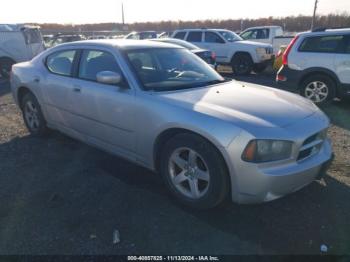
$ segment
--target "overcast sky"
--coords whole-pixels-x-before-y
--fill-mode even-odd
[[[151,21],[172,20],[186,20],[219,19],[256,18],[272,16],[283,16],[304,14],[311,15],[313,8],[314,0],[201,0],[49,0],[0,0],[0,23],[20,23],[27,22],[50,23],[72,23],[76,24],[83,23],[121,22],[121,3],[124,3],[125,17],[126,23]],[[320,0],[318,14],[340,13],[345,11],[350,12],[350,0]]]

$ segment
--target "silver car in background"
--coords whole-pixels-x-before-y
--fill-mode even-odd
[[[299,96],[283,91],[256,85],[244,84],[223,78],[207,64],[187,49],[170,44],[147,41],[119,40],[95,40],[60,45],[44,52],[31,61],[14,65],[11,77],[12,92],[16,102],[22,110],[26,126],[33,135],[44,135],[49,128],[58,130],[70,136],[129,160],[161,174],[168,189],[182,203],[197,208],[210,208],[220,204],[229,194],[233,201],[240,203],[258,203],[272,200],[297,190],[319,178],[332,158],[331,144],[327,137],[328,119],[313,103]]]

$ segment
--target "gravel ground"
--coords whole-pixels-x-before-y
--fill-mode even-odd
[[[170,198],[156,175],[142,168],[54,132],[45,139],[31,138],[24,126],[19,110],[13,103],[7,83],[0,83],[0,254],[214,254],[319,254],[321,245],[327,245],[329,254],[350,254],[350,102],[336,102],[325,110],[333,122],[328,134],[333,142],[336,159],[322,182],[316,182],[296,193],[266,204],[245,206],[233,204],[228,202],[212,211],[196,211],[180,206]],[[239,80],[273,86],[273,78],[267,75],[246,77]],[[113,235],[116,229],[120,234],[120,243],[113,245]]]

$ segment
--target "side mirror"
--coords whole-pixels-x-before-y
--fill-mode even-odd
[[[118,73],[110,71],[103,71],[98,73],[97,72],[96,79],[97,77],[97,82],[105,84],[118,84],[122,82],[122,76]]]

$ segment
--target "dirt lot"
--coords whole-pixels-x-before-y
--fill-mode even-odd
[[[333,123],[329,133],[332,139],[336,156],[335,161],[323,181],[314,183],[300,191],[279,200],[260,205],[240,206],[229,202],[214,210],[201,212],[182,207],[168,197],[167,193],[157,176],[146,170],[120,159],[71,139],[55,131],[46,139],[39,139],[30,137],[24,126],[20,113],[14,104],[7,83],[0,83],[0,254],[265,254],[319,254],[321,244],[327,245],[329,254],[350,254],[350,102],[336,102],[326,110]],[[240,80],[273,86],[273,77],[265,75],[244,78]],[[113,233],[119,229],[121,242],[113,245]]]

